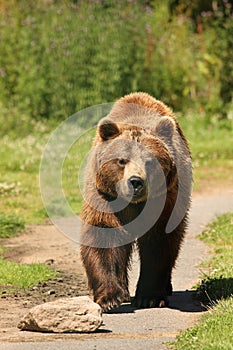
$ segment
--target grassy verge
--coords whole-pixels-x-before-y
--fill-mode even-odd
[[[18,264],[4,259],[0,257],[0,293],[6,291],[13,290],[19,288],[28,288],[37,284],[41,281],[43,281],[54,278],[56,276],[56,272],[51,270],[46,266],[42,264]]]
[[[177,342],[172,345],[172,348],[176,350],[186,349],[219,350],[228,350],[232,349],[233,339],[232,324],[233,326],[233,261],[232,257],[233,237],[233,213],[221,216],[204,231],[200,237],[204,241],[209,244],[212,250],[213,256],[210,260],[205,263],[205,267],[210,271],[205,275],[201,284],[197,289],[198,297],[204,302],[209,302],[208,311],[201,319],[199,324],[194,327],[187,330],[179,335]]]
[[[1,176],[0,181],[0,212],[7,214],[14,214],[19,216],[27,223],[41,223],[46,216],[40,196],[39,185],[39,170],[40,158],[49,136],[50,131],[48,126],[43,126],[38,123],[38,129],[30,130],[28,135],[22,134],[21,136],[19,127],[2,136],[0,140],[0,154],[1,158],[0,169]]]
[[[198,295],[203,301],[209,302],[218,300],[222,298],[226,298],[233,294],[233,249],[232,251],[233,243],[233,214],[226,214],[219,217],[218,220],[211,224],[208,229],[201,234],[200,238],[213,248],[213,258],[202,265],[210,271],[204,278],[198,289]]]
[[[42,264],[19,264],[6,260],[1,257],[3,250],[0,244],[0,294],[5,291],[13,290],[16,288],[27,288],[32,286],[36,284],[41,281],[47,280],[56,276],[56,272],[51,270],[46,266]],[[19,217],[15,215],[7,215],[0,212],[0,238],[9,238],[14,236],[18,234],[25,229],[25,225],[23,220]]]
[[[233,183],[233,159],[232,155],[233,145],[233,120],[219,120],[213,117],[211,118],[193,115],[195,116],[181,117],[179,119],[186,136],[189,141],[192,154],[194,171],[194,190],[201,191],[210,186],[216,186],[216,187],[224,182],[226,186]]]

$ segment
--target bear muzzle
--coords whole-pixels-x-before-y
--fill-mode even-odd
[[[146,186],[145,182],[141,177],[137,176],[133,176],[129,178],[127,182],[129,188],[132,193],[132,199],[137,199],[145,195],[146,191]]]

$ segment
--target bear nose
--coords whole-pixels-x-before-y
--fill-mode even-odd
[[[135,193],[141,192],[144,187],[144,183],[143,179],[137,176],[133,176],[131,177],[130,177],[128,181],[129,183],[133,188]]]

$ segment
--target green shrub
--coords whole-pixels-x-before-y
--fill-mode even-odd
[[[232,25],[230,15],[224,17],[224,22],[215,12],[211,19],[203,14],[203,34],[195,32],[195,22],[188,13],[177,13],[170,17],[169,4],[173,0],[159,1],[142,1],[136,0],[106,1],[67,1],[45,0],[41,1],[29,0],[9,0],[1,11],[0,70],[0,125],[6,126],[8,119],[13,126],[23,118],[50,118],[63,119],[85,107],[105,102],[110,102],[123,95],[132,91],[143,90],[166,102],[177,110],[185,111],[189,109],[214,113],[226,112],[231,106],[230,72],[232,71],[232,64],[229,58],[232,39],[231,35]]]

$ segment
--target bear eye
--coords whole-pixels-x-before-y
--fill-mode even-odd
[[[121,166],[123,166],[127,164],[127,160],[122,158],[120,159],[118,159],[118,164]]]

